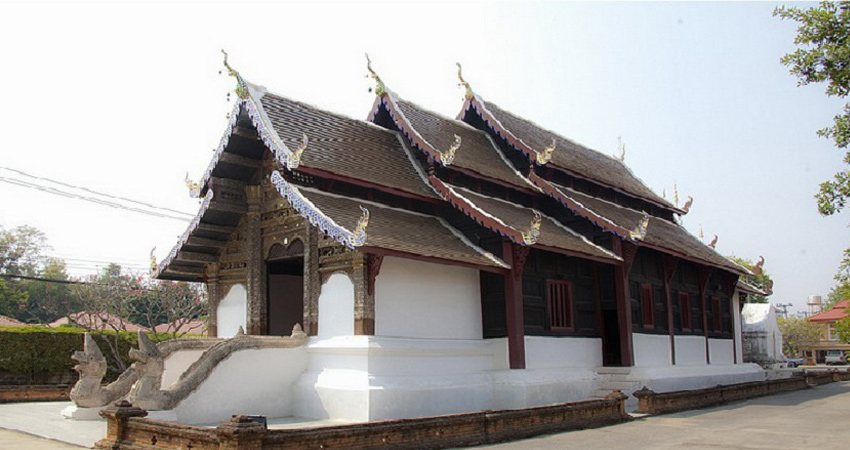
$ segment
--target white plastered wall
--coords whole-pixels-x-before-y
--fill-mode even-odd
[[[740,292],[736,290],[732,298],[733,320],[733,331],[735,339],[735,363],[739,364],[743,363],[743,343],[742,322],[741,311]]]
[[[672,365],[672,359],[669,335],[661,335],[634,333],[632,336],[633,342],[635,366],[639,367],[652,366],[668,366]]]
[[[319,311],[318,337],[323,338],[338,336],[349,336],[354,334],[354,285],[349,276],[341,271],[331,275],[321,289],[318,301]]]
[[[730,365],[734,364],[733,357],[733,341],[730,339],[714,339],[711,338],[707,341],[709,342],[710,362],[713,365]]]
[[[191,424],[219,423],[228,419],[234,414],[263,415],[269,417],[283,417],[292,415],[294,402],[292,386],[306,368],[307,361],[305,346],[296,348],[256,349],[237,351],[217,365],[204,382],[172,411],[178,421]]]
[[[555,368],[594,368],[602,366],[602,342],[600,338],[569,337],[561,337],[557,338],[551,337],[525,336],[526,369]]]
[[[227,338],[235,336],[240,326],[244,330],[247,326],[247,292],[245,286],[241,284],[236,284],[231,287],[226,296],[222,299],[217,308],[217,337]]]
[[[704,336],[678,335],[675,338],[676,366],[691,366],[706,365],[706,340]]]
[[[194,349],[190,350],[182,350],[176,351],[170,354],[164,363],[164,369],[161,382],[162,388],[166,388],[179,379],[180,375],[188,369],[194,362],[198,360],[205,351],[204,349]]]
[[[375,284],[375,336],[444,339],[482,339],[482,329],[479,270],[393,257],[385,257]],[[323,313],[320,305],[320,318]]]

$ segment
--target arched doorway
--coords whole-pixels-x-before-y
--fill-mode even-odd
[[[267,273],[267,312],[267,329],[269,335],[275,335],[286,336],[290,334],[294,325],[303,322],[304,306],[304,246],[301,240],[296,240],[287,247],[277,244],[272,246],[266,263]]]

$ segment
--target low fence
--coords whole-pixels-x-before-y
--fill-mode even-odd
[[[301,429],[267,430],[263,418],[238,416],[215,428],[198,427],[145,419],[146,412],[125,402],[102,411],[101,415],[107,419],[107,436],[94,446],[100,449],[116,449],[151,450],[155,449],[232,450],[290,450],[311,448],[324,450],[437,449],[494,443],[549,433],[602,426],[623,422],[630,418],[625,412],[625,395],[618,391],[603,399],[513,410],[489,411],[474,413]]]
[[[711,406],[783,392],[804,389],[811,386],[816,386],[837,381],[850,381],[850,372],[825,371],[809,373],[803,376],[775,380],[728,385],[702,389],[659,393],[650,390],[645,387],[633,394],[639,401],[637,412],[647,414],[662,414]]]
[[[0,403],[28,402],[45,401],[68,401],[70,392],[72,385],[11,385],[9,386],[0,386]]]

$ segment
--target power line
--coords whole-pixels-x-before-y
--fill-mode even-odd
[[[73,280],[50,279],[46,278],[27,276],[22,275],[0,274],[0,278],[17,279],[45,282],[61,284],[93,284],[91,283]]]
[[[148,208],[160,210],[192,218],[193,215],[177,210],[169,208],[157,206],[152,204],[131,199],[125,197],[117,196],[96,191],[83,186],[75,185],[51,179],[30,174],[16,169],[0,166],[0,169],[9,171],[31,178],[52,183],[69,188],[81,190],[89,193],[117,200],[123,201],[140,205]]]

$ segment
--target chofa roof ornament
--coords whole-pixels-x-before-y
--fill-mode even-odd
[[[370,219],[370,211],[362,206],[360,206],[362,214],[349,241],[350,247],[357,247],[361,246],[366,242],[367,236],[366,229]]]
[[[456,152],[460,148],[462,141],[461,137],[455,133],[454,137],[454,141],[451,147],[447,151],[443,152],[438,151],[440,155],[440,162],[445,166],[451,165],[453,163]]]
[[[536,156],[536,160],[537,164],[542,165],[546,165],[550,161],[557,144],[556,140],[553,137],[551,145],[546,147],[541,152],[537,152]]]
[[[635,229],[629,232],[629,238],[635,241],[639,241],[643,240],[646,236],[649,223],[649,215],[644,214],[643,218],[637,225]]]
[[[302,143],[292,152],[291,161],[293,163],[293,167],[297,167],[300,163],[301,158],[304,152],[307,148],[309,143],[308,137],[307,137],[306,133],[302,133]]]
[[[387,92],[386,88],[380,77],[377,74],[371,67],[371,61],[369,57],[368,53],[365,54],[367,61],[367,69],[370,73],[369,77],[370,77],[374,80],[376,84],[374,90],[375,94],[380,97]]]
[[[709,247],[713,249],[715,249],[718,240],[718,236],[715,234],[713,239],[712,240],[709,244]]]
[[[458,68],[457,74],[460,81],[459,85],[465,87],[465,99],[470,100],[474,98],[474,93],[469,83],[463,78],[462,73],[462,66],[458,61],[456,64]]]
[[[534,245],[538,241],[540,234],[540,229],[542,222],[542,217],[541,213],[536,210],[532,210],[534,215],[527,231],[521,231],[523,242],[526,246]]]
[[[196,181],[190,179],[187,171],[184,177],[184,182],[189,192],[191,198],[199,198],[202,186],[200,182]]]
[[[237,81],[237,85],[235,91],[237,95],[240,99],[244,99],[248,98],[249,93],[248,89],[247,84],[238,72],[229,65],[227,60],[228,54],[222,49],[221,51],[224,56],[224,65],[228,71],[228,75],[234,77]]]
[[[693,197],[689,196],[687,201],[682,208],[682,210],[684,213],[688,213],[693,203]]]
[[[759,256],[759,262],[752,267],[751,272],[755,275],[761,275],[763,272],[763,266],[765,261],[763,256]]]

